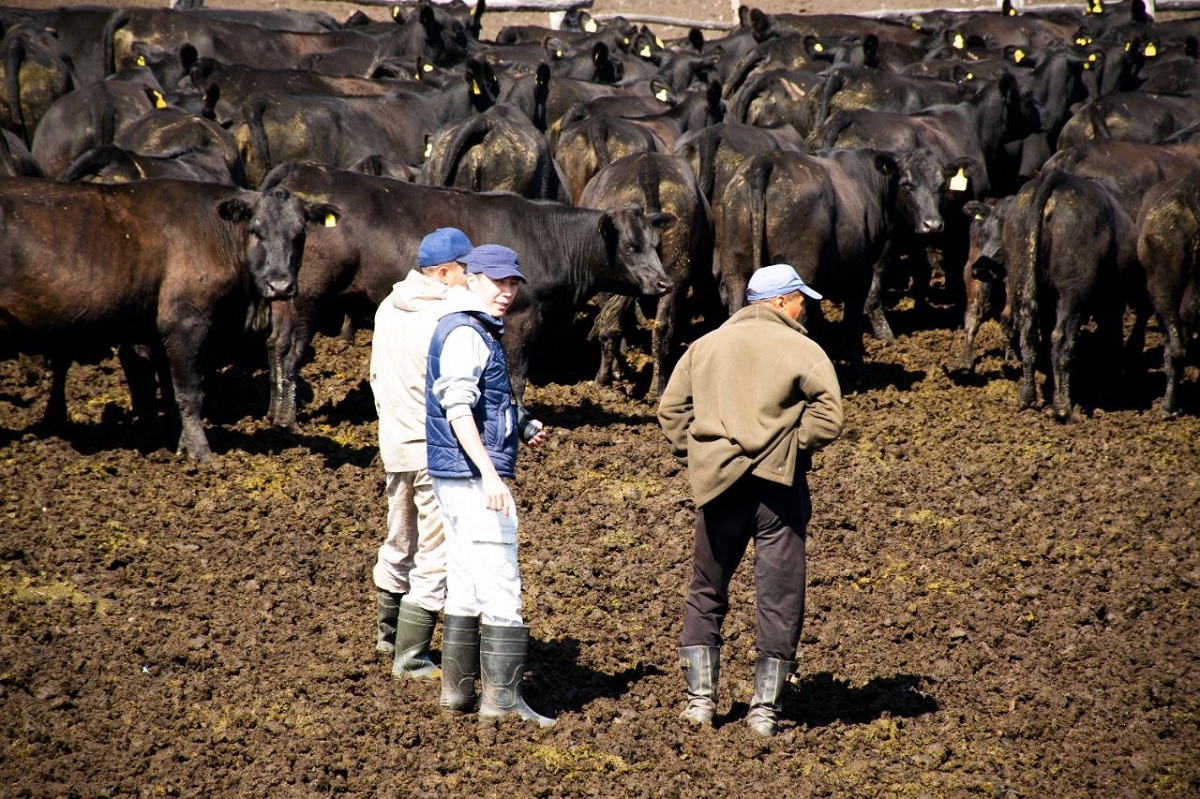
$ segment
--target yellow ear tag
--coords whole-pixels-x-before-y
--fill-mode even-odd
[[[1092,60],[1087,62],[1083,62],[1082,69],[1086,71],[1091,69],[1093,64]]]
[[[967,81],[968,80],[974,80],[975,78],[976,77],[972,73],[968,72],[966,76]]]
[[[976,221],[982,221],[984,220],[984,216],[980,214],[977,214],[973,216]]]
[[[337,219],[335,215],[331,213],[326,215],[324,222],[324,226],[328,228],[336,227],[337,223]]]
[[[471,88],[472,94],[477,96],[482,94],[481,88],[476,80],[472,80]]]
[[[155,107],[158,109],[162,109],[167,107],[167,103],[161,93],[154,91],[155,103]]]
[[[1016,16],[1017,14],[1016,10],[1012,8],[1011,7],[1008,11],[1008,16],[1013,17],[1011,16]]]
[[[953,176],[949,182],[949,190],[956,192],[961,192],[966,191],[968,184],[968,179],[965,175],[964,168],[960,167],[957,173]]]
[[[1087,45],[1087,39],[1083,37],[1077,37],[1075,41],[1076,46],[1083,47]]]
[[[824,48],[822,43],[818,42],[815,43],[813,48],[815,52],[819,53],[824,52]]]
[[[1147,57],[1153,57],[1157,56],[1157,50],[1156,46],[1152,43],[1148,43],[1143,51],[1143,55]]]
[[[146,66],[147,62],[144,55],[139,55],[136,60],[136,65],[140,67]]]
[[[583,27],[584,31],[588,33],[596,33],[598,30],[598,24],[594,20],[590,19],[585,22]]]
[[[564,54],[564,52],[560,49],[556,49],[555,53],[555,57],[559,59],[563,58]]]
[[[1019,64],[1024,60],[1026,54],[1023,50],[1019,49],[1014,51],[1013,58],[1014,63]]]
[[[654,95],[657,100],[666,103],[669,97],[669,93],[667,89],[659,89]]]
[[[1088,58],[1088,62],[1091,63],[1097,62],[1098,58],[1096,53],[1091,53]]]
[[[624,46],[628,46],[630,44],[630,40],[628,37],[624,37],[622,40]]]
[[[431,155],[432,151],[432,140],[426,141],[426,144],[423,152],[423,156],[426,160]]]
[[[392,15],[394,19],[400,16],[401,10],[399,6],[393,6],[391,10]]]
[[[661,49],[666,49],[663,41],[656,34],[654,41],[655,41],[655,45]]]
[[[638,53],[640,57],[646,58],[650,58],[652,54],[652,49],[647,45],[641,48]]]
[[[965,45],[964,40],[961,34],[955,34],[954,38],[952,42],[952,46],[956,49],[963,49]]]
[[[917,23],[916,22],[912,22],[911,24],[910,22],[910,27],[915,31],[919,32],[921,30],[921,26]]]
[[[432,64],[426,63],[422,65],[422,71],[426,73],[433,72],[434,68]]]

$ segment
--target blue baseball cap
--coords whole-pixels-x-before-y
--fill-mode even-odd
[[[820,300],[824,297],[806,284],[791,265],[782,263],[762,267],[751,275],[747,288],[747,302],[755,302],[789,294],[798,291],[815,300]]]
[[[467,274],[483,274],[493,279],[500,279],[514,277],[527,282],[525,276],[521,273],[517,252],[505,246],[493,244],[485,244],[474,248],[463,260]]]
[[[420,269],[461,260],[472,250],[473,245],[466,235],[459,229],[451,227],[447,227],[438,229],[424,237],[419,246],[417,262]]]

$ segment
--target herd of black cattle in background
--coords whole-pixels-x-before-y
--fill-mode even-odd
[[[156,419],[157,394],[180,412],[180,450],[202,459],[210,454],[200,419],[202,353],[266,338],[274,422],[295,423],[297,375],[313,336],[370,324],[375,307],[413,264],[420,237],[438,226],[457,225],[474,240],[516,248],[530,282],[506,322],[514,389],[523,391],[533,354],[566,336],[583,304],[600,296],[593,335],[601,339],[600,381],[612,379],[629,319],[653,306],[651,393],[657,392],[685,341],[740,307],[752,269],[784,260],[843,310],[844,358],[849,381],[863,374],[863,333],[891,339],[882,293],[901,271],[919,308],[937,271],[963,314],[966,341],[959,368],[972,370],[974,337],[984,316],[999,313],[1022,365],[1021,407],[1036,403],[1035,367],[1052,373],[1054,412],[1071,417],[1070,366],[1077,332],[1088,320],[1140,380],[1146,323],[1155,315],[1165,341],[1164,416],[1176,415],[1185,342],[1200,328],[1200,19],[1151,20],[1140,1],[1103,8],[1098,2],[1077,12],[932,12],[884,20],[842,15],[767,14],[744,6],[731,33],[664,41],[644,27],[571,13],[563,30],[514,25],[481,42],[482,3],[398,7],[389,22],[288,11],[61,8],[43,11],[3,9],[0,198],[0,353],[43,353],[53,376],[47,423],[66,421],[65,374],[71,361],[119,352],[137,416]],[[1125,311],[1137,321],[1122,342]]]

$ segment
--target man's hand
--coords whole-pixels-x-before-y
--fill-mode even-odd
[[[507,517],[515,515],[515,504],[510,490],[494,470],[490,470],[491,474],[481,476],[481,486],[486,498],[486,507],[490,510],[501,512]]]

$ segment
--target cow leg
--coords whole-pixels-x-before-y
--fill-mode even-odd
[[[1055,414],[1060,421],[1073,421],[1077,418],[1072,404],[1071,391],[1071,368],[1082,315],[1079,301],[1064,298],[1058,303],[1056,324],[1050,336],[1053,389],[1053,406]]]
[[[304,322],[300,309],[296,308],[294,301],[279,301],[272,303],[271,328],[267,343],[270,396],[268,416],[276,426],[288,428],[295,427],[297,412],[297,384],[301,360],[310,340],[309,326]]]
[[[53,354],[46,357],[46,365],[51,374],[51,383],[48,401],[43,418],[43,425],[49,430],[60,430],[66,427],[69,422],[65,391],[67,372],[72,362],[70,357],[62,354]]]
[[[671,367],[670,358],[674,335],[680,290],[678,282],[674,288],[658,300],[652,335],[653,368],[651,385],[649,393],[651,397],[659,397],[669,376]]]
[[[974,374],[974,348],[979,329],[990,302],[991,284],[983,281],[970,281],[968,285],[968,299],[964,316],[965,344],[957,365],[958,369],[970,374]]]
[[[887,244],[884,252],[873,266],[871,279],[863,307],[863,313],[870,322],[874,336],[886,344],[892,344],[895,340],[894,334],[883,312],[882,303],[883,274],[885,265],[889,259],[890,244]]]
[[[130,393],[133,416],[140,424],[158,427],[156,376],[152,353],[142,345],[123,344],[118,349],[118,359],[122,368]]]
[[[1185,352],[1183,331],[1177,316],[1162,317],[1165,338],[1164,345],[1164,369],[1166,376],[1166,387],[1161,406],[1161,414],[1164,419],[1173,419],[1179,415],[1178,402],[1178,390]]]
[[[207,324],[198,320],[182,320],[164,328],[163,340],[170,371],[172,386],[179,414],[181,430],[176,454],[186,454],[200,461],[206,461],[213,457],[203,427],[201,416],[203,397],[199,365],[201,344],[204,340],[207,332]]]
[[[1036,329],[1038,322],[1036,305],[1028,304],[1023,299],[1016,320],[1018,343],[1018,351],[1022,366],[1022,378],[1018,406],[1022,410],[1032,407],[1036,399],[1036,375],[1037,357],[1036,348],[1037,340]]]

